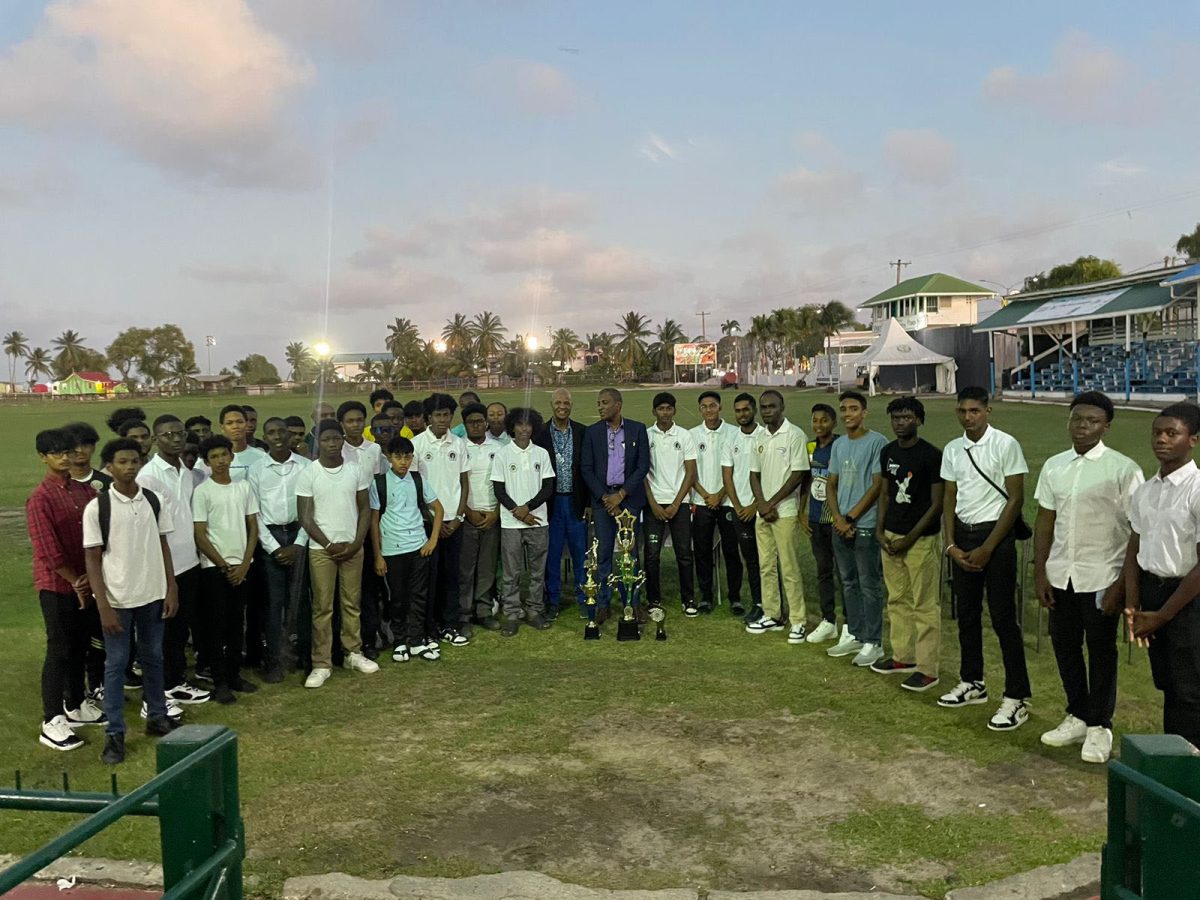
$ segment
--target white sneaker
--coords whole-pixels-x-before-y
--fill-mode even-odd
[[[410,645],[409,649],[412,656],[427,661],[437,661],[440,657],[440,651],[438,647],[435,643],[426,642],[420,644]]]
[[[352,652],[346,655],[344,662],[344,668],[366,674],[370,674],[379,672],[379,665],[362,654],[357,652]]]
[[[395,646],[392,655],[393,661],[400,662],[405,662],[409,661],[411,657],[409,648],[407,644],[401,643]]]
[[[167,714],[168,718],[173,721],[181,720],[184,711],[179,703],[168,696],[166,700]],[[148,704],[143,699],[140,709],[140,717],[147,720],[149,713]]]
[[[1010,731],[1019,728],[1028,718],[1028,709],[1026,701],[1004,697],[998,710],[988,722],[987,728],[994,731]]]
[[[1058,726],[1051,730],[1041,734],[1041,743],[1051,747],[1063,747],[1084,742],[1089,733],[1089,729],[1085,722],[1069,713]]]
[[[745,628],[747,633],[756,634],[764,634],[771,631],[782,631],[785,626],[777,620],[769,616],[766,616],[756,621],[748,623]]]
[[[303,687],[313,689],[322,687],[331,676],[331,669],[327,668],[314,668],[307,677]]]
[[[823,619],[820,624],[811,632],[806,637],[807,643],[821,643],[836,639],[838,634],[837,628],[836,624]]]
[[[40,743],[52,749],[63,751],[76,749],[84,744],[83,740],[75,734],[64,715],[58,715],[49,721],[42,724],[39,739]]]
[[[969,705],[981,704],[987,701],[987,690],[983,681],[971,682],[960,681],[952,690],[940,696],[937,702],[939,706],[951,708]]]
[[[97,705],[102,707],[104,698],[104,689],[103,685],[98,686],[88,693],[88,698],[94,701]]]
[[[791,625],[787,640],[789,644],[803,644],[806,640],[806,635],[807,631],[805,625],[801,624]]]
[[[201,704],[207,702],[211,697],[211,692],[191,685],[185,681],[166,691],[167,698],[181,704]]]
[[[90,725],[104,724],[108,721],[105,714],[92,698],[88,697],[83,700],[78,708],[74,710],[67,710],[64,703],[64,713],[69,727],[80,727]]]
[[[862,642],[857,641],[855,637],[850,633],[848,626],[843,625],[841,637],[837,644],[827,650],[827,655],[834,658],[838,658],[858,653],[863,647]]]
[[[880,645],[868,642],[864,642],[858,654],[854,658],[852,662],[854,666],[861,667],[869,667],[879,660],[883,657],[883,651]]]
[[[1081,753],[1081,759],[1085,762],[1101,764],[1107,762],[1111,754],[1113,739],[1112,731],[1102,726],[1091,726],[1087,728],[1087,733]]]

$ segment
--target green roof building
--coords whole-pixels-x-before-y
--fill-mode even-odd
[[[906,331],[911,332],[946,326],[974,326],[979,322],[978,305],[981,300],[990,300],[996,295],[994,291],[944,273],[933,273],[907,279],[875,295],[860,305],[860,309],[870,309],[872,314],[872,327],[878,332],[889,319],[895,318]]]

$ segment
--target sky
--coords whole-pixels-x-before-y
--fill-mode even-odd
[[[380,352],[389,321],[407,316],[431,339],[455,312],[495,311],[514,335],[568,327],[580,334],[610,330],[626,310],[679,321],[687,334],[717,336],[720,324],[787,306],[839,300],[855,306],[896,281],[889,260],[909,261],[904,278],[941,270],[1003,291],[1027,276],[1086,253],[1114,259],[1127,271],[1153,267],[1200,217],[1200,96],[1200,41],[1177,5],[1158,2],[961,4],[638,2],[405,2],[401,0],[16,0],[0,3],[0,331],[23,330],[38,347],[70,327],[101,351],[123,327],[178,323],[193,342],[205,371],[205,335],[214,335],[213,370],[258,351],[281,366],[286,343],[327,341],[336,352]]]

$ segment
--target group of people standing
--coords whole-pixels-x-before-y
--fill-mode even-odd
[[[1190,457],[1200,435],[1200,407],[1172,405],[1154,419],[1153,445],[1161,470],[1145,485],[1137,463],[1103,445],[1115,409],[1103,393],[1080,394],[1071,404],[1067,430],[1073,447],[1047,461],[1038,479],[1034,527],[1021,516],[1027,466],[1019,442],[989,424],[990,398],[980,387],[961,390],[955,409],[964,432],[941,451],[918,435],[926,414],[920,399],[899,396],[887,405],[893,441],[867,427],[867,399],[853,390],[811,409],[812,438],[788,418],[780,391],[737,394],[727,423],[717,391],[699,395],[700,424],[688,430],[676,424],[676,398],[667,391],[653,396],[651,426],[626,418],[621,391],[606,387],[597,396],[598,421],[586,426],[574,418],[570,391],[554,391],[548,421],[532,408],[482,403],[474,391],[398,403],[389,391],[313,410],[311,426],[298,417],[268,418],[258,439],[256,409],[226,405],[217,421],[119,410],[108,423],[119,435],[101,449],[101,471],[91,466],[99,435],[85,422],[39,433],[35,446],[48,471],[26,505],[46,634],[41,744],[65,751],[82,745],[76,728],[105,725],[105,762],[124,759],[124,689],[141,686],[147,734],[168,734],[188,703],[229,702],[259,689],[244,673],[257,667],[265,683],[278,683],[292,665],[304,672],[306,688],[323,687],[337,665],[371,675],[383,649],[397,662],[439,660],[443,647],[469,645],[478,627],[513,638],[522,626],[545,631],[571,601],[602,627],[615,600],[609,582],[620,515],[631,513],[646,589],[621,598],[641,620],[663,603],[662,545],[673,543],[680,607],[687,618],[716,610],[716,539],[723,557],[729,610],[751,635],[785,632],[789,644],[831,644],[826,651],[923,693],[939,683],[941,558],[950,560],[961,650],[960,680],[936,702],[947,709],[986,703],[981,616],[985,597],[1006,670],[1003,696],[987,727],[1004,732],[1025,724],[1031,692],[1018,616],[1017,541],[1034,536],[1036,596],[1050,611],[1050,631],[1067,698],[1067,716],[1041,740],[1052,747],[1083,743],[1082,758],[1102,763],[1111,753],[1117,630],[1122,610],[1134,639],[1149,646],[1156,685],[1164,692],[1164,727],[1200,745],[1200,613],[1190,601],[1200,592],[1200,475]],[[810,629],[799,557],[807,539],[816,565],[820,621]],[[595,540],[598,590],[590,607],[583,592],[590,532]],[[562,555],[570,555],[574,585],[562,584]],[[884,606],[889,614],[891,653],[884,652]],[[188,643],[195,649],[195,678],[187,678]],[[840,582],[844,620],[839,632],[835,599]]]

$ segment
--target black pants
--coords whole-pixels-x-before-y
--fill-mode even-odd
[[[643,517],[643,531],[645,543],[645,564],[647,597],[650,605],[661,605],[662,599],[661,582],[661,550],[665,534],[669,529],[675,554],[681,600],[685,606],[694,599],[691,514],[690,506],[683,503],[673,518],[666,522],[661,521],[647,508]]]
[[[178,610],[175,616],[165,621],[163,644],[164,685],[168,691],[186,681],[186,647],[189,633],[193,626],[197,601],[200,590],[200,567],[198,565],[175,576],[178,594]]]
[[[961,660],[960,677],[964,682],[984,681],[984,665],[982,631],[982,611],[985,591],[993,629],[999,640],[1006,677],[1003,696],[1014,699],[1028,699],[1031,695],[1022,634],[1017,619],[1017,552],[1015,540],[1011,532],[1000,542],[983,572],[967,572],[954,563],[952,580],[957,602]],[[982,545],[991,533],[994,523],[971,525],[955,521],[955,544],[967,553]]]
[[[1159,629],[1150,640],[1149,655],[1154,684],[1163,694],[1163,728],[1165,733],[1180,735],[1200,749],[1200,600],[1193,600],[1184,607],[1173,620]],[[1140,577],[1140,597],[1142,609],[1155,612],[1164,605],[1179,584],[1178,579],[1162,579],[1144,571]]]
[[[396,642],[405,642],[410,646],[424,642],[427,635],[426,615],[431,557],[422,557],[418,550],[407,553],[384,557],[387,567],[386,579],[391,599],[389,612],[392,631]]]
[[[712,509],[704,505],[697,505],[694,510],[692,529],[696,576],[700,589],[701,605],[709,608],[713,607],[714,589],[714,558],[713,545],[715,532],[720,534],[721,549],[726,568],[729,602],[731,606],[740,606],[743,575],[743,568],[738,548],[734,524],[735,515],[732,507],[724,506]]]
[[[1112,717],[1116,702],[1118,655],[1116,640],[1120,615],[1105,616],[1097,607],[1095,593],[1076,593],[1070,583],[1065,590],[1054,589],[1055,606],[1049,612],[1049,631],[1067,702],[1066,711],[1090,726],[1112,728]],[[1086,642],[1087,658],[1085,663],[1083,648]]]
[[[745,568],[745,576],[749,583],[752,606],[756,608],[761,608],[761,582],[756,532],[757,515],[748,522],[743,521],[734,514],[733,519],[733,526],[735,541]]]
[[[834,555],[834,536],[832,523],[810,522],[811,528],[811,545],[816,568],[818,594],[821,613],[823,620],[836,625],[836,565]]]
[[[42,673],[43,720],[48,721],[64,713],[64,702],[71,711],[77,709],[84,698],[84,673],[88,642],[87,624],[75,593],[65,594],[42,590],[39,596],[46,632],[46,652]]]
[[[244,585],[243,600],[245,608],[245,665],[252,667],[257,667],[263,664],[265,656],[265,634],[269,593],[266,575],[266,567],[262,560],[266,554],[260,545],[256,544],[254,548],[254,560],[248,572]]]
[[[360,609],[360,634],[363,650],[367,655],[373,657],[377,650],[383,619],[383,612],[387,607],[388,588],[384,579],[374,572],[374,546],[368,541],[364,546]]]
[[[460,526],[449,538],[441,538],[433,555],[429,558],[431,567],[429,598],[426,618],[430,624],[429,635],[433,636],[445,629],[457,629],[468,623],[470,612],[470,603],[465,610],[460,602],[460,560],[462,544],[462,530]]]
[[[102,689],[104,685],[104,675],[106,655],[104,635],[97,606],[93,600],[83,612],[87,637],[87,645],[85,663],[85,671],[88,690],[94,693],[97,689]]]
[[[201,636],[206,658],[210,663],[214,684],[219,687],[229,687],[240,681],[240,673],[246,599],[249,588],[249,577],[239,586],[231,586],[220,569],[213,567],[201,570],[202,589],[205,596],[205,608],[197,613],[197,629]]]

